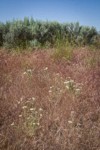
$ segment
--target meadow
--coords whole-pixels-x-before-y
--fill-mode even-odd
[[[46,34],[40,39],[41,36],[35,36],[38,35],[34,33],[34,41],[31,41],[31,46],[27,40],[25,42],[25,35],[21,36],[18,36],[18,40],[14,36],[19,34],[15,34],[15,30],[12,31],[10,26],[9,31],[5,35],[5,30],[2,30],[1,42],[0,55],[0,150],[100,150],[100,50],[99,33],[93,32],[92,36],[90,36],[89,31],[85,32],[88,28],[86,27],[83,33],[84,33],[85,38],[78,41],[79,37],[79,31],[81,31],[82,26],[77,33],[77,36],[68,36],[61,38],[62,34],[57,34],[57,38],[54,35],[55,30],[52,30],[51,34]],[[96,31],[93,27],[91,31]],[[16,30],[19,32],[23,30]],[[26,18],[26,23],[28,22]],[[78,24],[75,25],[78,27]]]

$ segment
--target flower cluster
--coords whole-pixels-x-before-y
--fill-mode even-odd
[[[23,71],[23,75],[32,75],[32,69],[27,69],[24,73]]]
[[[38,108],[38,110],[35,106],[36,97],[35,99],[35,97],[27,98],[27,100],[23,97],[22,96],[18,102],[17,101],[18,105],[17,107],[21,108],[20,114],[18,115],[19,121],[19,125],[18,123],[19,128],[20,128],[27,134],[31,136],[34,134],[36,127],[37,129],[39,125],[40,127],[40,120],[42,119],[43,115],[43,110],[42,108]],[[15,127],[16,126],[17,128],[17,123],[13,121],[10,125]]]
[[[68,90],[73,92],[77,95],[78,94],[80,94],[82,86],[81,88],[81,84],[77,83],[73,80],[70,78],[68,78],[68,79],[64,81],[65,86]]]

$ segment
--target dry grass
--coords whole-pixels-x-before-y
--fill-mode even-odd
[[[73,51],[73,55],[71,61],[66,61],[65,59],[55,60],[52,56],[49,51],[39,51],[20,54],[12,54],[0,51],[0,149],[3,150],[100,150],[100,59],[100,51],[91,51],[86,48],[81,48]]]

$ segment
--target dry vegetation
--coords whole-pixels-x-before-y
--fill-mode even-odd
[[[80,48],[73,51],[72,58],[67,61],[63,58],[55,60],[52,54],[52,50],[46,51],[37,51],[18,54],[14,53],[8,53],[1,50],[0,53],[0,150],[100,150],[100,51],[92,51],[87,48]]]

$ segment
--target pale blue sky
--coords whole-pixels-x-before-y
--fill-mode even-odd
[[[100,0],[0,0],[0,21],[4,22],[8,20],[17,19],[23,19],[25,16],[30,17],[32,16],[34,19],[43,20],[55,21],[64,22],[74,22],[79,21],[81,25],[94,26],[100,31]]]

